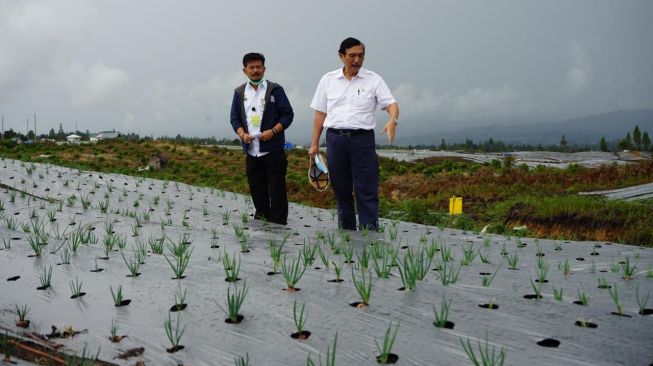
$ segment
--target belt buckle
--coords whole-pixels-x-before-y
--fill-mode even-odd
[[[345,136],[349,138],[351,137],[351,131],[339,131],[341,136]]]

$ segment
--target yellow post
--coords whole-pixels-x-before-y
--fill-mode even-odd
[[[454,196],[450,198],[449,203],[449,207],[450,215],[453,215],[462,214],[462,197],[458,197]]]

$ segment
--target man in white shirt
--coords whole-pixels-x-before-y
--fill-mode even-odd
[[[259,53],[248,53],[243,58],[243,71],[249,80],[235,89],[231,107],[230,120],[233,130],[240,138],[246,157],[246,171],[250,192],[255,209],[255,218],[283,225],[287,225],[288,207],[286,184],[287,159],[284,150],[285,142],[284,132],[290,125],[294,117],[293,110],[283,89],[280,85],[265,79],[265,57]]]
[[[377,74],[362,67],[365,54],[365,46],[359,40],[350,37],[342,41],[338,52],[343,67],[325,74],[320,81],[310,106],[315,111],[311,145],[309,155],[313,158],[319,151],[319,142],[323,129],[327,128],[326,138],[330,180],[338,205],[339,228],[356,231],[356,212],[358,212],[358,227],[374,230],[378,228],[378,162],[376,154],[374,130],[376,126],[374,113],[378,106],[390,115],[381,132],[387,134],[389,143],[393,142],[399,115],[399,107],[384,80]]]

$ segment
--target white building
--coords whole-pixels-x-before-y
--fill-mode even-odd
[[[81,136],[74,134],[72,134],[66,137],[68,143],[73,144],[80,144],[81,138]]]

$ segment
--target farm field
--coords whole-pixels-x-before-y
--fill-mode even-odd
[[[233,365],[236,357],[248,357],[252,365],[305,365],[309,357],[316,365],[335,349],[335,365],[375,365],[379,356],[398,357],[397,365],[471,365],[463,344],[479,357],[479,345],[505,357],[506,365],[615,365],[649,365],[653,360],[650,340],[653,335],[653,299],[653,249],[604,241],[582,241],[539,239],[517,235],[482,234],[473,228],[463,230],[383,218],[381,232],[338,232],[333,210],[292,203],[287,227],[252,220],[252,207],[246,195],[170,181],[5,159],[0,170],[0,216],[0,325],[2,332],[23,339],[30,334],[45,336],[52,345],[61,344],[68,355],[96,354],[107,363],[130,366],[140,360],[149,365]],[[228,296],[241,295],[241,308],[227,305]],[[393,346],[383,352],[384,334],[395,335]],[[292,338],[299,329],[311,332],[306,340]]]

